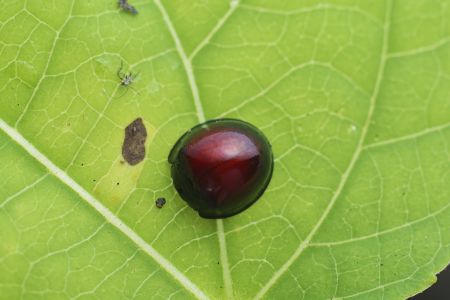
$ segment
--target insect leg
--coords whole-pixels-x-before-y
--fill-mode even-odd
[[[131,73],[129,74],[133,82],[138,76],[139,76],[140,72],[134,73],[129,72]]]
[[[123,61],[121,61],[121,65],[117,72],[117,75],[119,79],[123,80],[124,75],[122,71],[123,69]]]

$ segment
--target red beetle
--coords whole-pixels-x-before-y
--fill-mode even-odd
[[[235,119],[219,119],[207,121],[192,128],[179,139],[173,147],[169,156],[169,162],[171,166],[171,173],[175,187],[181,197],[204,218],[225,218],[241,212],[253,204],[265,191],[271,179],[273,171],[273,157],[270,143],[261,131],[249,123]]]

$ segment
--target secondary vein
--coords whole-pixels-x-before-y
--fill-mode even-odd
[[[206,295],[192,282],[181,272],[135,232],[97,199],[88,192],[65,172],[57,166],[33,145],[15,129],[9,125],[2,119],[0,119],[0,128],[15,142],[28,152],[31,156],[48,169],[51,174],[52,174],[69,187],[90,205],[110,223],[118,229],[158,263],[161,267],[174,277],[180,284],[199,299],[209,299]]]
[[[347,168],[340,181],[336,191],[333,195],[328,205],[316,224],[304,240],[300,244],[294,253],[271,278],[256,295],[254,299],[261,299],[298,258],[309,245],[312,239],[319,229],[334,206],[334,205],[341,194],[354,167],[361,154],[366,137],[372,118],[375,108],[376,100],[379,94],[381,84],[383,76],[387,57],[389,36],[391,9],[392,7],[391,0],[388,0],[386,6],[385,23],[383,29],[383,37],[380,57],[380,61],[376,79],[369,106],[368,114],[353,156]]]
[[[187,56],[182,46],[181,42],[171,21],[165,9],[160,0],[155,0],[155,4],[159,9],[162,15],[164,21],[174,41],[178,53],[183,63],[186,73],[193,98],[198,120],[201,123],[206,121],[206,120],[203,108],[195,78],[191,61]],[[223,279],[226,296],[229,300],[233,298],[232,281],[228,262],[226,242],[222,220],[216,220],[217,232],[219,242],[220,258],[222,266]],[[231,15],[234,8],[227,13]],[[212,32],[214,33],[219,29],[215,28]],[[227,19],[225,18],[223,22]]]

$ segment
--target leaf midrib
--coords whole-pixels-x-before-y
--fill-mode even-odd
[[[47,74],[50,60],[52,57],[61,33],[71,18],[73,8],[75,1],[73,1],[67,18],[56,32],[49,54],[47,63],[30,97],[25,106],[24,110],[19,116],[13,127],[9,126],[3,119],[0,119],[0,128],[14,141],[22,147],[34,158],[43,165],[54,175],[73,190],[96,210],[109,222],[116,227],[142,249],[178,281],[191,293],[200,299],[208,299],[208,297],[192,282],[182,273],[121,220],[66,173],[67,169],[63,170],[58,167],[15,129],[26,114],[30,105]],[[183,63],[188,79],[194,102],[196,112],[199,122],[204,122],[206,119],[203,110],[193,72],[191,61],[223,25],[237,7],[239,0],[231,5],[229,11],[222,17],[211,31],[188,58],[183,48],[176,32],[165,9],[159,0],[154,1],[159,9],[166,25],[174,40],[176,48]],[[220,248],[225,290],[228,299],[233,299],[233,294],[231,283],[231,277],[229,271],[225,237],[222,220],[217,220],[217,232]],[[99,115],[102,116],[107,108],[109,103],[107,103]],[[42,180],[37,180],[32,186],[33,186]],[[71,162],[67,168],[72,164]]]
[[[198,121],[202,123],[206,121],[203,106],[199,94],[198,86],[195,77],[192,65],[192,60],[225,23],[238,6],[238,1],[231,4],[229,9],[226,13],[217,23],[213,28],[198,45],[188,58],[184,50],[180,39],[164,7],[159,0],[155,0],[155,3],[162,15],[165,23],[174,41],[176,48],[184,67],[188,80],[193,99]],[[217,219],[216,221],[217,235],[219,244],[220,262],[221,260],[223,282],[225,293],[227,299],[234,299],[234,294],[232,284],[232,280],[229,266],[226,242],[223,223],[223,219]]]
[[[70,188],[90,205],[110,223],[123,233],[127,237],[152,258],[166,271],[171,275],[188,291],[200,299],[208,299],[208,297],[188,278],[149,244],[97,199],[88,192],[64,171],[57,166],[33,145],[14,128],[9,125],[2,119],[0,119],[0,128],[15,142],[20,146],[41,164],[47,168],[49,172]]]

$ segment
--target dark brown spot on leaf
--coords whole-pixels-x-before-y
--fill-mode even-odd
[[[155,203],[158,208],[162,208],[166,203],[166,199],[163,197],[158,198],[155,202]]]
[[[136,165],[144,159],[145,155],[145,143],[147,135],[147,132],[141,118],[137,118],[125,128],[125,137],[122,148],[122,153],[123,157],[128,164],[132,165]]]

